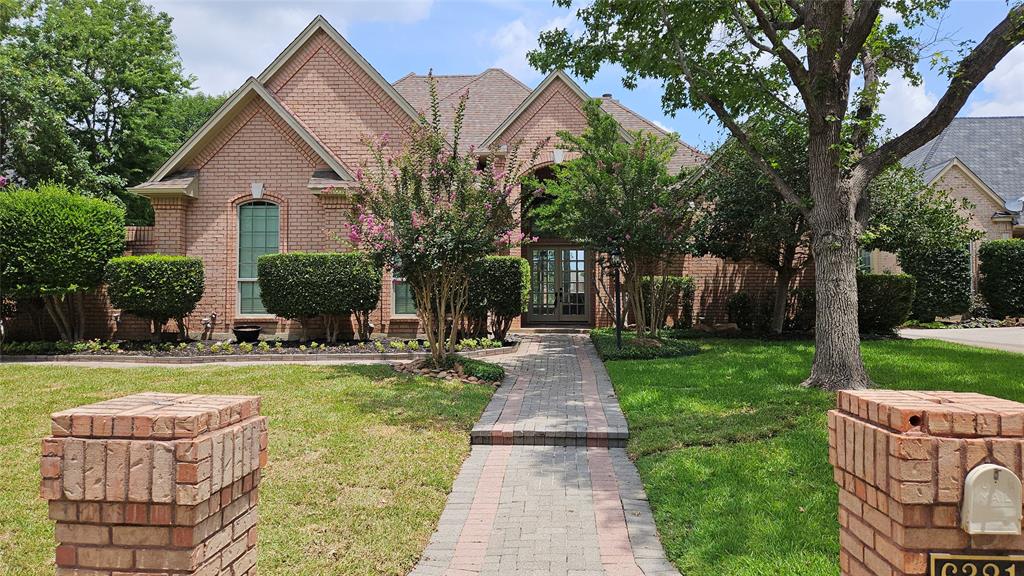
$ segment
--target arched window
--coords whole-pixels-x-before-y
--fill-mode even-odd
[[[265,201],[255,201],[238,206],[238,310],[241,315],[267,315],[261,299],[259,286],[257,282],[257,260],[261,255],[279,252],[279,208],[277,204]]]

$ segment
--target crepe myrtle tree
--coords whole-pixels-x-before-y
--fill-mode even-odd
[[[576,158],[553,166],[554,178],[543,182],[533,182],[535,195],[540,199],[530,211],[537,224],[561,237],[570,238],[598,252],[610,254],[618,248],[628,306],[638,336],[657,335],[669,283],[653,281],[654,277],[668,275],[666,267],[673,257],[688,252],[692,246],[692,229],[697,213],[694,194],[680,177],[669,173],[667,165],[677,148],[675,137],[662,137],[649,132],[624,132],[616,120],[602,110],[597,99],[584,104],[588,127],[578,136],[565,131],[558,132],[560,146]],[[659,290],[643,290],[645,280]]]
[[[478,156],[472,148],[460,150],[459,141],[468,93],[462,95],[454,112],[454,123],[450,142],[444,137],[435,79],[428,80],[431,102],[429,119],[421,116],[404,149],[395,152],[386,134],[369,142],[370,160],[357,173],[362,195],[350,231],[350,241],[368,252],[380,263],[405,278],[411,289],[420,321],[428,340],[434,365],[442,366],[447,355],[455,352],[458,321],[466,310],[470,274],[483,257],[524,241],[516,209],[519,171],[518,146],[510,146],[501,168],[493,155],[488,157],[483,168],[478,168]]]
[[[859,236],[871,210],[866,191],[869,182],[888,166],[938,135],[953,119],[975,89],[1007,53],[1024,40],[1024,6],[1014,1],[1005,17],[974,47],[961,45],[958,55],[929,54],[920,32],[931,20],[941,17],[949,0],[853,0],[826,2],[799,0],[708,0],[696,11],[690,3],[664,0],[597,0],[576,11],[586,30],[571,36],[563,27],[540,33],[539,49],[528,54],[531,64],[543,71],[564,67],[589,80],[605,61],[622,65],[625,85],[634,88],[640,78],[659,78],[664,86],[663,107],[668,113],[691,107],[717,119],[740,144],[781,195],[801,212],[811,227],[816,287],[816,342],[813,366],[805,385],[829,389],[858,389],[872,384],[861,359],[857,326],[856,262]],[[808,130],[809,202],[798,195],[765,157],[741,122],[748,115],[769,108],[804,112]],[[883,123],[877,107],[890,72],[919,83],[916,65],[929,56],[949,75],[949,85],[930,112],[911,128],[880,145],[873,145],[871,134]],[[555,0],[556,4],[569,8],[572,0]],[[893,18],[880,18],[883,7]]]

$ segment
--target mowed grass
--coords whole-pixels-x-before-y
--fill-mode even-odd
[[[668,556],[685,576],[837,575],[838,571],[837,493],[827,459],[826,411],[834,405],[834,394],[801,388],[800,383],[808,375],[813,349],[811,342],[770,342],[731,340],[703,340],[700,355],[674,359],[607,362],[607,366],[631,428],[628,448],[640,470]],[[979,349],[928,340],[865,341],[862,350],[871,375],[881,388],[976,391],[1024,402],[1024,355]]]
[[[468,432],[492,394],[491,387],[400,375],[383,366],[251,366],[227,368],[141,368],[119,369],[32,365],[0,365],[0,575],[27,576],[53,574],[54,540],[45,502],[38,498],[40,439],[49,433],[49,413],[67,408],[142,391],[262,395],[264,415],[269,416],[269,463],[262,482],[259,562],[261,573],[277,575],[404,575],[411,569],[432,533],[460,464],[469,451]]]

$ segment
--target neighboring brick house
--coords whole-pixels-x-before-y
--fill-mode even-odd
[[[975,206],[970,214],[973,226],[984,233],[984,238],[971,244],[972,271],[976,283],[978,266],[977,251],[981,243],[990,240],[1024,237],[1024,221],[1022,214],[1024,191],[1024,117],[958,117],[937,137],[902,159],[903,165],[917,169],[925,182],[946,190],[955,198],[965,198]],[[875,272],[900,272],[896,256],[891,253],[876,251],[863,254],[864,263]]]
[[[235,324],[261,324],[267,334],[285,335],[297,325],[264,313],[256,284],[255,258],[267,252],[348,250],[345,239],[358,185],[353,175],[369,155],[363,137],[387,133],[397,148],[406,143],[410,129],[430,104],[427,77],[410,74],[390,85],[326,20],[318,16],[259,77],[249,78],[187,142],[149,180],[133,189],[151,200],[157,216],[153,227],[129,228],[128,245],[130,253],[183,254],[203,258],[206,276],[206,292],[189,322],[191,331],[203,330],[202,321],[216,315],[213,333],[226,333]],[[490,69],[476,75],[436,76],[442,111],[450,130],[452,111],[461,93],[470,92],[461,142],[482,151],[520,141],[525,152],[548,138],[536,164],[527,169],[541,174],[565,155],[555,149],[559,129],[578,133],[586,126],[582,106],[589,97],[565,73],[554,72],[533,90],[501,69]],[[515,251],[528,259],[534,271],[530,309],[521,320],[524,326],[579,326],[610,325],[610,315],[598,298],[594,255],[576,244],[544,237],[539,243]],[[698,279],[696,315],[723,322],[726,297],[740,289],[764,290],[774,282],[774,272],[751,264],[731,264],[711,257],[673,261],[670,272],[692,274]],[[418,326],[410,294],[401,280],[385,275],[380,306],[370,317],[380,333],[415,334]],[[143,337],[149,328],[140,319],[122,316],[110,308],[101,292],[90,299],[88,337]],[[627,130],[664,131],[605,94],[601,106]],[[670,165],[674,171],[703,162],[705,155],[682,142]]]

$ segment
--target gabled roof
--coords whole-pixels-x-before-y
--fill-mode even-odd
[[[321,15],[317,15],[305,29],[288,46],[257,78],[261,84],[266,84],[309,40],[317,31],[322,31],[336,43],[385,93],[389,95],[410,118],[415,121],[419,121],[419,114],[399,92],[381,76],[379,72]]]
[[[147,184],[162,180],[169,175],[182,169],[187,161],[218,135],[221,129],[237,116],[247,104],[255,98],[262,99],[320,158],[344,180],[354,180],[354,178],[338,159],[300,122],[255,78],[251,77],[228,98],[205,124],[181,146],[175,154],[145,183],[136,188],[142,191]]]
[[[920,148],[912,152],[901,160],[902,165],[918,169],[925,181],[932,182],[940,177],[956,162],[983,184],[984,188],[992,193],[995,201],[1011,211],[1020,211],[1020,200],[1024,193],[1024,117],[956,117],[941,134]]]
[[[494,129],[488,137],[481,143],[480,148],[485,149],[496,143],[498,138],[553,84],[557,81],[561,81],[584,102],[592,99],[579,86],[576,82],[561,70],[555,70],[546,77],[519,105],[498,127]],[[624,139],[631,142],[632,138],[620,123],[620,130]]]
[[[462,94],[469,91],[469,98],[465,112],[461,137],[463,144],[470,144],[478,147],[494,130],[532,92],[528,87],[503,70],[494,67],[475,75],[434,75],[438,93],[442,123],[447,135],[451,136],[455,109]],[[428,75],[409,74],[395,82],[395,88],[420,112],[428,116],[430,103]]]

